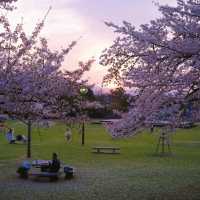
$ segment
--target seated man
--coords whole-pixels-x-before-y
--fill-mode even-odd
[[[50,164],[49,168],[49,172],[58,172],[60,168],[60,162],[58,158],[56,153],[53,153],[52,158],[52,162]]]
[[[60,167],[60,162],[58,158],[56,153],[53,153],[52,157],[52,161],[50,162],[48,166],[45,166],[41,168],[41,171],[44,172],[54,172],[55,173],[59,171]]]

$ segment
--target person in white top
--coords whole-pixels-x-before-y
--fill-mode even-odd
[[[68,127],[67,128],[65,134],[64,132],[65,139],[66,137],[67,142],[71,142],[72,137],[72,133],[70,128]]]

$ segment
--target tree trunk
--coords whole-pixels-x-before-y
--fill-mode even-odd
[[[27,158],[31,158],[31,124],[32,126],[30,119],[28,122],[28,135],[27,148]]]
[[[83,121],[82,126],[82,145],[86,144],[85,143],[85,125]]]

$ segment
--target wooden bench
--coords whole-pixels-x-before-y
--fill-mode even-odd
[[[119,154],[120,152],[120,148],[118,147],[93,147],[92,150],[93,153],[98,153],[113,154]]]

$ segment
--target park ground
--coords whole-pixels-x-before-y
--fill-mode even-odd
[[[34,127],[32,135],[32,159],[50,159],[52,152],[57,152],[60,158],[64,163],[75,167],[76,171],[75,179],[69,180],[65,180],[61,178],[56,182],[28,180],[19,179],[16,174],[16,170],[19,165],[26,157],[26,146],[22,144],[8,144],[3,134],[0,135],[0,200],[47,200],[45,199],[54,200],[78,200],[142,200],[200,200],[200,127],[195,127],[191,129],[184,129],[178,130],[173,136],[173,141],[172,148],[173,152],[172,156],[155,156],[155,150],[158,139],[158,133],[151,134],[146,132],[131,138],[117,140],[111,138],[102,125],[96,124],[88,124],[86,128],[86,143],[84,147],[80,144],[81,137],[76,128],[73,129],[73,137],[71,143],[67,143],[64,138],[65,126],[60,123],[56,122],[49,128],[42,128]],[[115,155],[93,154],[90,149],[94,146],[116,146],[121,148],[121,154]],[[21,122],[14,121],[7,123],[14,128],[16,134],[26,134],[25,126]]]

